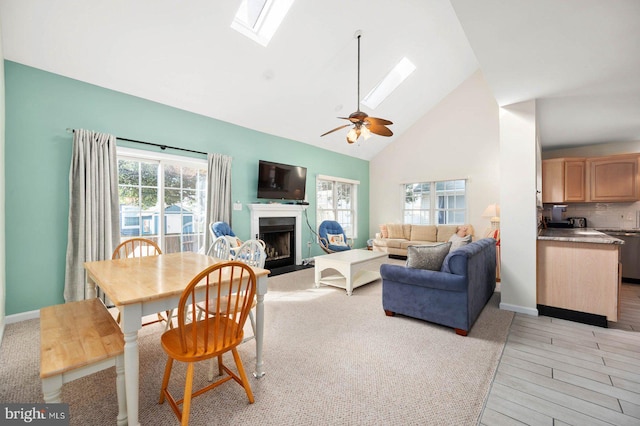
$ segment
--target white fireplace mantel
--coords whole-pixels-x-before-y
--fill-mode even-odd
[[[251,234],[252,238],[259,238],[259,218],[284,217],[295,217],[295,253],[296,251],[295,265],[302,265],[302,212],[308,208],[308,205],[269,203],[264,204],[248,204],[248,207],[251,212]]]

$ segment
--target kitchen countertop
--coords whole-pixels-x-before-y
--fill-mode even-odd
[[[604,233],[613,232],[637,233],[640,233],[640,228],[613,228],[609,227],[611,228],[596,228],[597,231],[600,231]]]
[[[616,238],[598,230],[590,228],[549,228],[545,229],[540,229],[538,235],[538,240],[571,242],[585,243],[608,244],[624,244],[623,240]]]

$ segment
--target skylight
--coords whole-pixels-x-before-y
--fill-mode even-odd
[[[361,102],[364,105],[372,109],[374,109],[380,105],[394,90],[398,88],[403,81],[417,68],[410,60],[405,57],[403,57],[397,65],[385,76],[383,80],[374,87],[365,97]]]
[[[241,4],[237,12],[231,25],[232,28],[249,38],[266,47],[284,19],[294,0],[242,0]]]

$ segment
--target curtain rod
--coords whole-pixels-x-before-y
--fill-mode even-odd
[[[167,149],[172,149],[177,150],[194,153],[204,155],[209,155],[205,152],[204,152],[183,148],[160,144],[142,141],[126,138],[119,137],[115,136],[117,140],[125,141],[142,144],[158,147],[163,150]],[[67,133],[74,133],[76,129],[67,128]]]

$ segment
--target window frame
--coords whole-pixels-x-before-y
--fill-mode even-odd
[[[160,167],[157,178],[158,200],[162,202],[160,212],[164,212],[168,206],[164,205],[165,185],[164,166],[168,164],[173,165],[190,166],[200,169],[204,169],[208,172],[208,164],[206,159],[187,156],[176,155],[159,152],[142,150],[128,147],[118,147],[116,149],[117,164],[121,160],[127,160],[152,163],[157,163]],[[167,252],[166,237],[176,234],[167,234],[165,229],[166,227],[166,213],[158,215],[158,233],[152,237],[157,239],[157,243],[163,252]],[[121,235],[123,224],[119,222],[119,236],[121,242],[128,237]],[[207,212],[207,204],[205,199],[203,214],[206,222]],[[205,226],[201,238],[204,241],[208,231]],[[205,184],[204,193],[207,194],[208,179],[204,179]],[[182,239],[184,234],[181,231],[180,238]],[[118,182],[118,188],[120,188],[120,182]],[[193,234],[198,235],[198,231]],[[145,237],[141,233],[140,237]],[[196,187],[196,195],[198,191]]]
[[[402,223],[407,224],[417,224],[440,225],[448,224],[455,225],[461,225],[469,222],[469,204],[468,199],[470,178],[455,178],[453,179],[448,179],[429,181],[401,183],[401,199]],[[464,189],[462,194],[453,194],[454,196],[463,195],[465,199],[464,208],[459,208],[439,207],[437,202],[439,193],[438,195],[437,184],[442,183],[455,182],[458,181],[464,181]],[[406,209],[406,202],[407,193],[406,189],[408,185],[429,185],[429,207],[425,209]],[[464,216],[463,221],[459,223],[455,221],[451,222],[446,222],[447,212],[462,212]],[[407,222],[407,217],[414,218],[417,211],[419,216],[428,218],[428,223],[421,221],[417,223],[413,221]],[[445,216],[445,223],[438,223],[439,213],[443,212]],[[410,212],[415,213],[407,215]]]
[[[315,187],[316,191],[316,230],[322,221],[321,218],[325,216],[320,213],[327,211],[333,211],[334,220],[335,220],[345,228],[344,224],[340,223],[337,218],[339,217],[338,212],[341,211],[350,211],[352,219],[351,226],[345,229],[346,237],[355,240],[358,236],[358,188],[361,181],[345,178],[318,174],[316,177]],[[333,183],[333,209],[327,209],[321,208],[318,199],[319,195],[318,186],[320,181],[331,182]],[[351,185],[351,207],[349,210],[345,209],[338,209],[336,205],[338,198],[336,192],[336,183],[346,184]],[[347,232],[350,228],[353,232]]]

